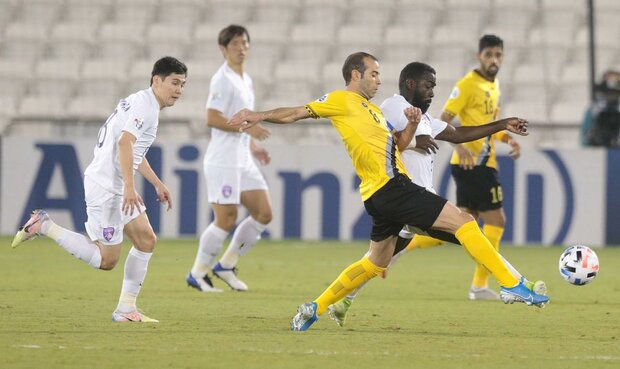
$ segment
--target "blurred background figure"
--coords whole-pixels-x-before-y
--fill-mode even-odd
[[[602,80],[596,87],[597,94],[595,100],[587,110],[584,119],[582,130],[584,144],[590,146],[620,147],[620,71],[613,70],[609,70],[603,74]]]

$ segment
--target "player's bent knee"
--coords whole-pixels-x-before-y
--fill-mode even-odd
[[[157,237],[155,233],[151,231],[147,234],[143,235],[140,239],[140,241],[135,244],[134,247],[136,247],[139,251],[146,252],[153,252],[156,244],[157,242]]]
[[[269,224],[272,220],[273,216],[271,211],[267,212],[261,213],[254,219],[258,222],[264,225],[265,225]]]
[[[117,264],[119,259],[119,256],[102,255],[102,258],[101,263],[99,269],[106,271],[112,270]]]

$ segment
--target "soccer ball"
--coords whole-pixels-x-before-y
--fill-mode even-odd
[[[584,285],[593,281],[597,275],[599,270],[599,261],[595,252],[587,246],[579,245],[574,245],[566,249],[562,254],[559,260],[559,271],[563,278],[568,282],[574,285]]]

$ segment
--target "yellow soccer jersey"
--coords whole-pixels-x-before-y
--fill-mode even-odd
[[[443,110],[458,117],[463,126],[476,126],[486,124],[498,118],[499,114],[499,103],[500,93],[499,82],[497,78],[492,82],[487,80],[475,71],[471,71],[456,84],[448,100],[444,106]],[[500,139],[504,134],[502,131],[494,135],[479,139],[474,141],[463,143],[466,148],[473,152],[476,165],[485,165],[493,168],[497,168],[496,156],[494,145],[495,139]],[[454,151],[450,163],[453,164],[459,164],[459,160],[458,155]]]
[[[312,118],[329,118],[339,133],[347,151],[352,159],[355,170],[361,180],[360,191],[363,202],[382,187],[392,178],[400,173],[406,174],[402,161],[385,119],[382,114],[380,108],[357,93],[342,90],[338,90],[325,95],[317,100],[305,105]]]

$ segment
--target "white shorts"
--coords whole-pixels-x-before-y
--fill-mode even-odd
[[[91,240],[98,241],[104,245],[116,245],[122,243],[123,239],[123,231],[126,224],[137,217],[146,210],[146,206],[140,205],[140,212],[134,210],[133,215],[125,215],[122,211],[123,196],[111,192],[98,185],[95,181],[86,176],[84,180],[85,199],[87,207],[87,221],[85,225],[86,230]]]
[[[208,202],[218,204],[240,204],[240,196],[242,192],[253,190],[267,190],[268,188],[265,179],[254,162],[250,161],[248,165],[242,168],[236,167],[226,167],[210,165],[205,164],[204,171],[207,184],[208,196]]]

